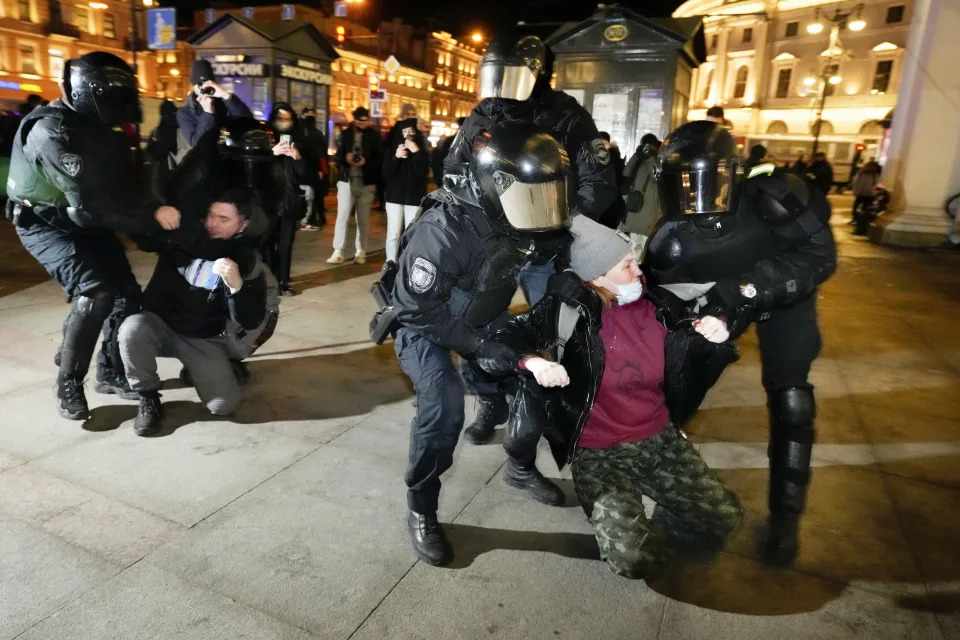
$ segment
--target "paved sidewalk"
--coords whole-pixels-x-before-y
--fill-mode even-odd
[[[742,358],[725,374],[688,430],[706,457],[741,496],[748,521],[713,564],[680,564],[652,585],[617,578],[599,560],[590,528],[575,500],[567,471],[560,475],[546,453],[539,458],[546,474],[559,478],[569,497],[565,509],[530,502],[502,483],[503,448],[461,444],[444,487],[441,510],[458,555],[452,567],[438,569],[416,562],[406,537],[404,477],[412,392],[395,361],[391,345],[371,346],[365,333],[373,304],[368,292],[379,264],[327,266],[332,228],[298,234],[293,288],[301,295],[284,299],[277,333],[252,362],[244,407],[232,422],[209,417],[191,389],[178,388],[176,362],[162,361],[169,433],[156,439],[137,438],[130,429],[137,405],[88,391],[94,417],[83,425],[57,418],[52,404],[53,357],[67,307],[59,290],[19,247],[8,224],[0,231],[0,639],[282,638],[379,639],[591,639],[892,638],[960,640],[960,332],[960,253],[889,250],[851,237],[845,224],[850,198],[836,198],[835,224],[842,255],[838,273],[821,292],[821,317],[825,346],[812,374],[820,403],[814,477],[799,560],[793,569],[775,570],[758,563],[756,549],[765,516],[767,425],[753,333],[741,343]],[[130,252],[141,282],[150,276],[151,257]],[[383,247],[383,213],[373,213],[375,243]]]

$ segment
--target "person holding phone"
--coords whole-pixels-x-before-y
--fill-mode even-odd
[[[207,60],[197,59],[191,64],[190,77],[192,91],[187,97],[185,105],[177,111],[177,121],[187,143],[194,147],[208,131],[218,131],[228,118],[253,118],[251,111],[237,96],[227,91],[217,84],[211,63]]]
[[[296,112],[288,103],[278,102],[271,113],[269,122],[278,141],[272,150],[280,169],[277,173],[282,175],[285,196],[279,201],[271,204],[277,208],[266,212],[273,218],[273,229],[267,240],[265,251],[267,261],[279,284],[280,295],[291,296],[295,294],[289,287],[293,248],[296,232],[305,213],[305,204],[298,184],[308,175],[307,165],[300,151],[302,137],[298,127]]]
[[[370,113],[365,107],[359,107],[353,111],[353,124],[341,133],[336,155],[338,170],[338,207],[333,246],[334,251],[327,262],[331,264],[343,264],[346,259],[344,255],[349,217],[355,206],[357,221],[355,264],[365,264],[366,254],[369,232],[369,214],[382,168],[381,159],[381,140],[376,130],[370,127]]]
[[[397,123],[387,144],[387,149],[392,151],[384,155],[383,168],[383,177],[386,183],[385,191],[387,219],[386,260],[396,260],[400,236],[405,228],[413,222],[422,200],[426,194],[430,160],[425,137],[417,128],[417,120],[414,110],[413,116],[404,119]]]

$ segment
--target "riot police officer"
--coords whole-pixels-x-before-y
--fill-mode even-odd
[[[138,234],[179,225],[179,212],[171,207],[149,207],[134,189],[133,170],[124,134],[115,128],[124,123],[139,122],[141,115],[136,77],[128,65],[118,57],[104,52],[93,52],[66,62],[61,86],[63,97],[33,111],[21,123],[14,144],[7,188],[9,197],[8,216],[14,221],[21,243],[68,293],[74,304],[63,326],[63,341],[57,357],[59,369],[56,386],[59,414],[65,418],[81,420],[89,416],[83,383],[102,327],[104,340],[98,363],[96,391],[115,394],[131,399],[137,398],[126,383],[116,335],[123,318],[138,311],[140,290],[115,231]]]
[[[496,125],[479,140],[466,179],[429,195],[422,216],[404,234],[392,302],[400,325],[395,344],[399,363],[414,384],[417,414],[412,422],[410,456],[406,479],[408,490],[408,527],[416,554],[427,563],[441,566],[452,560],[452,550],[436,517],[441,476],[450,466],[464,418],[464,393],[460,376],[450,359],[453,351],[470,366],[487,328],[505,315],[516,288],[516,275],[536,245],[537,235],[565,228],[567,155],[551,136],[531,124],[513,122]],[[535,499],[555,504],[563,500],[563,492],[538,472],[532,460],[509,460],[505,480],[510,485],[527,490]],[[497,392],[496,382],[487,382],[486,393]]]
[[[572,96],[549,87],[553,70],[554,54],[540,38],[532,35],[521,36],[507,30],[494,38],[488,46],[479,65],[480,102],[462,125],[444,162],[444,174],[458,174],[469,160],[476,138],[496,123],[511,120],[533,123],[550,133],[567,152],[570,163],[567,193],[569,207],[614,228],[624,219],[627,210],[617,191],[615,168],[591,116]],[[561,245],[544,241],[538,253],[520,274],[519,283],[531,307],[545,294],[548,278],[556,272],[554,257],[563,253],[563,233],[558,238]],[[493,437],[495,427],[507,419],[507,405],[503,396],[490,396],[479,394],[479,407],[476,420],[463,434],[472,444],[483,444]]]
[[[734,140],[724,128],[707,120],[684,124],[668,136],[659,152],[657,178],[665,223],[652,236],[646,260],[652,285],[716,282],[703,300],[689,302],[709,314],[726,316],[732,337],[742,334],[750,322],[756,322],[762,368],[762,381],[767,393],[770,425],[769,534],[764,555],[771,564],[786,565],[793,561],[798,549],[797,530],[810,478],[810,459],[814,437],[815,398],[807,376],[822,344],[816,316],[817,289],[836,269],[836,250],[829,222],[830,207],[824,196],[794,175],[774,173],[773,164],[755,166],[747,176]]]

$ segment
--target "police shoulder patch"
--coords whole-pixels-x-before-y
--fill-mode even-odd
[[[412,268],[408,277],[408,283],[411,289],[417,294],[421,294],[429,290],[433,285],[436,279],[437,271],[437,267],[427,259],[418,256],[414,261]]]
[[[79,155],[70,153],[65,153],[60,156],[59,161],[60,165],[66,174],[72,177],[76,177],[82,172],[83,168],[82,158]]]

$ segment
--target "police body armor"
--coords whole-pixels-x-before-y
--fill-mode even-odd
[[[119,188],[130,188],[130,184],[122,184],[130,173],[124,135],[99,122],[79,115],[57,100],[46,106],[38,107],[24,118],[17,132],[14,142],[7,184],[7,195],[14,204],[7,207],[8,218],[17,217],[15,224],[22,227],[31,226],[33,215],[47,224],[71,231],[79,230],[68,218],[66,211],[70,204],[64,191],[50,180],[40,166],[40,154],[53,151],[52,145],[47,145],[49,131],[57,133],[66,128],[71,144],[71,152],[63,152],[55,159],[64,173],[71,178],[83,177],[85,185],[92,189],[113,190]],[[42,130],[34,130],[39,121],[48,118],[54,121]]]

